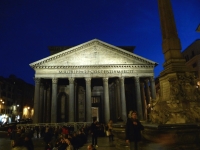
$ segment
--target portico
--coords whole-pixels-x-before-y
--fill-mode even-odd
[[[92,96],[96,95],[101,97],[101,102],[100,104],[104,120],[102,121],[107,122],[111,119],[121,116],[123,120],[126,120],[128,111],[134,108],[138,111],[138,117],[142,120],[146,119],[147,114],[144,114],[145,111],[150,99],[155,99],[154,68],[157,64],[152,61],[117,47],[96,39],[90,41],[68,49],[62,51],[40,60],[30,64],[30,65],[35,71],[35,87],[34,110],[34,123],[43,122],[74,122],[83,121],[92,122]],[[94,80],[101,82],[102,91],[92,92],[95,85]],[[126,95],[132,91],[133,94],[127,100]],[[130,88],[125,84],[130,81]],[[146,81],[142,88],[141,84],[142,81]],[[148,92],[142,92],[144,88]],[[49,83],[44,87],[43,87],[45,83]],[[46,115],[46,117],[41,117],[41,115]],[[131,106],[127,106],[127,104],[131,104]]]

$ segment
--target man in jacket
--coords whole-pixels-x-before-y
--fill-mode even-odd
[[[98,131],[98,126],[97,121],[95,118],[93,122],[91,125],[91,129],[92,141],[92,145],[96,146],[97,147],[98,147],[97,143]]]
[[[126,128],[126,143],[130,144],[130,150],[138,150],[138,143],[141,139],[141,130],[145,129],[144,128],[143,126],[137,118],[137,112],[135,111],[130,111],[128,121],[127,119]]]

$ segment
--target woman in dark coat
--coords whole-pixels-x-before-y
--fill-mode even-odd
[[[141,130],[145,129],[144,128],[143,126],[137,118],[137,112],[135,111],[130,111],[128,121],[127,119],[126,128],[126,143],[130,144],[130,150],[137,150],[138,148],[138,143],[141,139]]]

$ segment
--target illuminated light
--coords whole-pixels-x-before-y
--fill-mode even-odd
[[[28,114],[28,110],[26,106],[23,110],[23,115],[27,115]]]
[[[16,106],[19,107],[19,105]]]
[[[27,108],[30,109],[30,107]]]

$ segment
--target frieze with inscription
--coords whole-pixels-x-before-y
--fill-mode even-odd
[[[133,70],[68,70],[64,71],[60,70],[59,72],[58,70],[58,73],[63,74],[92,74],[90,73],[99,74],[106,74],[121,73],[134,73],[137,71]]]

